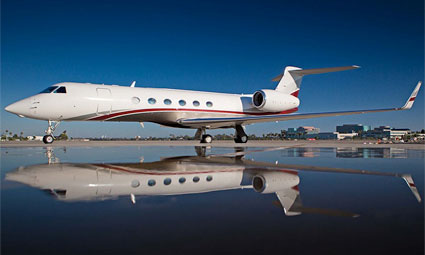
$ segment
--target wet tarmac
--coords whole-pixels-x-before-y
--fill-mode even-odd
[[[39,147],[1,147],[1,254],[8,254],[268,254],[406,254],[424,254],[424,151],[400,148],[380,148],[346,147],[334,148],[304,147],[289,144],[279,147],[211,147],[177,146]]]

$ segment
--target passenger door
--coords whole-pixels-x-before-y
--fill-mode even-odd
[[[98,103],[97,110],[97,114],[100,115],[104,115],[109,114],[111,113],[112,103],[112,98],[110,89],[104,88],[97,88]]]

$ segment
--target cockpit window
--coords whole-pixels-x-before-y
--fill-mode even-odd
[[[57,88],[59,87],[57,86],[53,86],[49,87],[39,93],[50,93],[56,89]]]
[[[66,93],[66,88],[64,87],[59,87],[58,89],[53,92],[55,93]]]

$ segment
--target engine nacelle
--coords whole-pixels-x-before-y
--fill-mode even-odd
[[[299,177],[296,172],[292,173],[293,172],[270,171],[272,172],[267,172],[255,175],[252,180],[253,188],[256,192],[263,193],[272,193],[290,188],[291,188],[299,184]]]
[[[279,112],[296,108],[298,107],[300,102],[298,98],[294,96],[280,92],[275,90],[264,89],[255,92],[252,98],[252,102],[253,106],[260,110],[267,112]]]

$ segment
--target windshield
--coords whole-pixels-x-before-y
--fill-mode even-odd
[[[64,87],[59,87],[58,89],[53,92],[55,93],[66,93],[66,88]]]
[[[57,88],[59,87],[57,86],[53,86],[49,87],[39,93],[50,93],[56,89]]]

